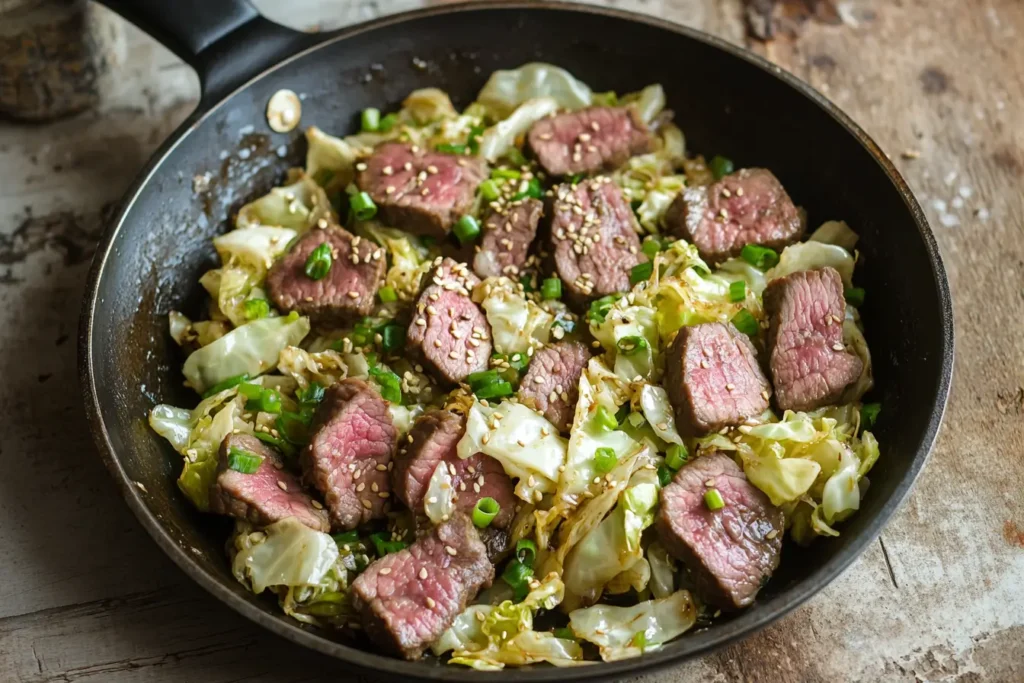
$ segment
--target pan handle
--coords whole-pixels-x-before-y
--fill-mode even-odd
[[[99,0],[164,45],[196,70],[201,81],[204,104],[211,104],[222,99],[239,86],[281,60],[315,40],[313,36],[293,30],[270,21],[263,17],[248,0],[134,0]]]

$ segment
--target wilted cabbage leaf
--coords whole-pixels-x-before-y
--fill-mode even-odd
[[[493,163],[508,152],[515,145],[517,138],[526,134],[533,124],[544,117],[557,111],[559,107],[558,101],[551,97],[538,97],[523,102],[507,117],[485,130],[481,136],[479,144],[479,154],[488,161]]]
[[[530,99],[545,97],[555,100],[560,108],[572,110],[590,106],[593,98],[592,92],[588,86],[575,78],[565,69],[546,63],[528,63],[516,69],[494,71],[478,95],[476,102],[492,119],[499,120],[506,118],[520,105]]]
[[[250,533],[243,548],[238,549],[232,563],[232,571],[239,581],[250,586],[255,593],[260,593],[268,587],[283,586],[293,587],[304,586],[316,586],[325,578],[339,557],[338,547],[330,535],[307,527],[293,517],[289,517],[268,526],[253,539]]]
[[[491,278],[477,287],[474,293],[475,298],[481,299],[481,306],[484,310],[491,328],[491,334],[495,351],[503,354],[524,353],[532,346],[549,341],[551,326],[554,321],[554,316],[520,294],[508,278]]]
[[[684,589],[664,598],[651,600],[629,607],[601,605],[576,610],[570,613],[570,627],[577,636],[598,646],[603,661],[612,661],[639,656],[645,652],[653,650],[690,629],[695,622],[698,608],[690,593]]]
[[[247,228],[257,226],[266,226],[286,228],[302,233],[316,225],[321,218],[333,224],[337,224],[337,218],[323,189],[306,174],[299,171],[291,174],[285,186],[274,188],[266,195],[244,206],[239,210],[236,220],[236,228]]]

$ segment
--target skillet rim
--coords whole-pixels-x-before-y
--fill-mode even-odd
[[[930,455],[948,402],[952,378],[955,343],[951,295],[939,248],[922,209],[898,170],[872,138],[826,97],[788,71],[747,50],[702,31],[653,16],[612,8],[591,6],[557,0],[476,0],[469,2],[419,9],[387,16],[340,29],[287,56],[260,72],[214,103],[201,99],[196,110],[156,151],[125,194],[115,218],[99,240],[86,285],[78,339],[79,375],[90,430],[101,456],[127,503],[146,531],[177,566],[202,587],[240,615],[290,641],[365,670],[423,680],[468,681],[552,681],[594,679],[630,676],[680,663],[728,645],[761,630],[813,597],[856,560],[875,539],[905,500]],[[116,237],[143,189],[152,181],[171,152],[209,116],[253,82],[307,54],[355,35],[425,17],[492,10],[570,11],[645,24],[729,53],[788,85],[827,113],[871,155],[897,190],[916,225],[929,261],[941,318],[941,364],[934,403],[909,468],[879,512],[847,548],[816,569],[810,577],[711,631],[697,632],[638,658],[569,669],[541,667],[488,672],[403,661],[350,646],[287,622],[240,597],[204,571],[167,532],[133,486],[111,444],[95,382],[93,330],[100,303],[99,288]]]

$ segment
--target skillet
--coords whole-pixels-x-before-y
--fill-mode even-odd
[[[800,80],[748,52],[705,34],[650,17],[559,2],[483,2],[439,7],[385,18],[326,34],[301,34],[265,20],[244,0],[103,0],[174,51],[198,71],[204,93],[196,111],[158,151],[133,186],[99,244],[88,283],[80,326],[80,371],[89,422],[100,453],[132,510],[163,550],[200,585],[245,617],[291,640],[387,678],[458,681],[555,681],[619,678],[679,662],[746,636],[784,615],[823,588],[872,543],[903,500],[924,465],[938,429],[949,390],[953,360],[953,322],[948,285],[934,238],[910,189],[875,143],[843,113]],[[203,297],[197,278],[216,261],[210,238],[227,229],[226,217],[251,198],[268,190],[305,157],[301,131],[311,124],[338,135],[356,129],[359,111],[370,106],[393,111],[410,90],[433,85],[448,91],[459,108],[469,103],[492,71],[534,61],[559,64],[598,91],[627,91],[662,82],[690,150],[732,157],[738,166],[770,167],[815,225],[832,218],[845,219],[861,236],[857,284],[869,292],[862,313],[873,351],[876,385],[871,398],[885,406],[875,430],[883,451],[860,512],[842,526],[839,539],[820,539],[806,550],[787,543],[780,568],[755,605],[634,660],[568,669],[537,667],[484,673],[425,660],[411,663],[376,655],[364,642],[347,642],[302,626],[281,614],[272,600],[251,595],[232,576],[222,549],[230,523],[197,513],[175,489],[181,458],[147,426],[145,416],[154,403],[193,405],[197,399],[181,385],[180,355],[166,329],[169,309],[197,313]],[[269,97],[283,87],[302,95],[302,124],[288,135],[271,132],[264,115]]]

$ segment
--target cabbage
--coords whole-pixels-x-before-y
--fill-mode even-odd
[[[200,278],[200,283],[207,291],[212,298],[216,313],[228,319],[234,326],[239,327],[246,324],[248,320],[244,308],[244,302],[250,298],[259,281],[259,277],[257,273],[247,268],[226,266],[221,268],[208,271]]]
[[[544,63],[528,63],[516,69],[494,71],[476,98],[476,105],[484,110],[494,121],[506,118],[519,106],[528,100],[543,97],[552,98],[560,108],[572,110],[591,106],[593,95],[591,89],[562,68]]]
[[[533,631],[533,615],[540,609],[550,610],[560,603],[564,588],[557,574],[548,574],[542,582],[535,582],[525,599],[517,604],[507,600],[498,605],[475,605],[468,608],[456,618],[452,626],[430,646],[436,657],[452,651],[451,663],[464,665],[481,670],[498,670],[507,665],[522,665],[545,662],[558,666],[565,666],[583,663],[583,654],[579,644],[574,640],[557,638],[551,633]]]
[[[398,438],[401,438],[408,434],[417,418],[424,412],[424,406],[417,404],[406,406],[392,403],[388,403],[388,407],[391,418],[397,433]]]
[[[627,95],[622,98],[621,103],[623,104],[634,103],[641,118],[646,124],[651,124],[666,105],[666,98],[663,87],[659,84],[654,84],[646,87],[638,93]]]
[[[683,441],[675,425],[674,412],[666,390],[660,386],[645,384],[640,391],[640,402],[643,414],[645,418],[659,438],[669,443],[682,444]]]
[[[659,336],[654,309],[643,305],[628,306],[628,298],[622,300],[610,310],[603,322],[591,321],[590,326],[593,336],[601,343],[604,348],[615,352],[614,372],[616,376],[624,381],[633,381],[638,377],[650,380],[655,368],[655,357],[654,352],[658,345]],[[618,353],[616,344],[621,338],[639,336],[647,339],[647,348],[635,349],[630,353]]]
[[[402,116],[410,119],[414,123],[421,126],[442,120],[458,117],[458,113],[455,109],[447,93],[437,88],[430,87],[416,90],[409,94],[403,102]]]
[[[506,278],[489,279],[474,291],[475,298],[480,298],[480,294],[484,293],[481,303],[491,327],[491,334],[495,352],[504,354],[523,353],[538,343],[547,343],[554,317],[535,303],[528,300],[519,293],[511,281]]]
[[[305,171],[308,176],[323,187],[335,191],[343,189],[355,180],[355,166],[362,150],[345,140],[327,135],[314,125],[306,130],[307,150]]]
[[[658,541],[654,541],[647,547],[647,559],[650,567],[651,577],[649,583],[652,595],[656,598],[664,598],[670,596],[675,590],[675,577],[676,567],[674,559]]]
[[[187,316],[177,311],[171,310],[168,315],[169,332],[174,341],[180,346],[186,346],[195,340],[195,336],[192,327],[192,322]]]
[[[852,306],[847,305],[843,325],[844,344],[854,352],[862,360],[862,371],[857,380],[845,389],[840,400],[844,403],[850,403],[858,401],[873,387],[873,369],[871,356],[867,341],[859,325],[860,320],[858,311]]]
[[[838,246],[848,251],[853,251],[860,237],[843,221],[827,221],[818,228],[809,238],[812,241],[821,242]]]
[[[723,277],[731,283],[737,281],[745,282],[748,295],[747,300],[750,301],[750,292],[760,297],[767,285],[765,273],[741,258],[730,258],[718,265],[715,275]]]
[[[570,612],[570,627],[577,636],[598,646],[603,661],[613,661],[637,656],[657,648],[691,628],[696,621],[697,606],[689,591],[681,590],[668,597],[646,601],[630,607],[599,605]]]
[[[236,388],[231,388],[203,400],[192,411],[163,404],[154,407],[149,413],[149,424],[155,432],[169,441],[176,451],[185,457],[184,468],[178,480],[178,487],[198,509],[205,512],[209,510],[209,490],[217,471],[219,449],[224,438],[235,431],[251,432],[253,426],[241,419],[243,401],[236,397]]]
[[[251,585],[252,591],[258,594],[270,586],[314,586],[322,582],[339,558],[338,547],[330,535],[309,528],[290,516],[267,527],[252,544],[236,553],[232,563],[232,570],[237,579],[244,584]]]
[[[302,389],[315,382],[325,387],[349,377],[365,379],[369,376],[369,367],[365,358],[361,352],[348,353],[332,350],[326,350],[318,352],[310,352],[294,346],[288,346],[280,352],[278,368],[280,372],[294,379]]]
[[[539,414],[522,404],[506,402],[486,406],[475,400],[468,414],[465,433],[457,445],[458,456],[464,460],[479,452],[492,457],[500,462],[508,476],[519,479],[515,493],[526,502],[538,502],[544,493],[552,493],[559,476],[559,469],[566,461],[566,441],[559,434],[559,430]]]
[[[686,184],[685,176],[676,173],[676,169],[685,157],[685,142],[681,131],[674,124],[667,123],[657,132],[662,144],[657,151],[632,157],[621,167],[612,174],[613,181],[622,189],[629,202],[640,202],[636,210],[640,224],[649,232],[659,233],[663,216],[675,198]]]
[[[558,110],[559,106],[558,102],[552,97],[539,97],[522,102],[510,115],[484,131],[479,141],[479,154],[488,161],[493,163],[515,146],[517,138],[526,134],[533,123]]]
[[[431,262],[428,251],[419,238],[399,230],[385,227],[374,221],[358,223],[357,233],[368,237],[384,247],[389,254],[391,265],[386,274],[384,284],[393,288],[401,301],[414,301],[418,295],[422,278],[431,267]]]
[[[247,228],[257,226],[268,226],[286,228],[301,233],[316,225],[322,218],[332,224],[337,224],[337,218],[323,189],[308,176],[300,171],[291,173],[285,186],[272,189],[268,194],[244,206],[239,210],[236,220],[236,228]]]
[[[273,369],[277,365],[279,355],[284,348],[298,344],[310,330],[309,319],[292,314],[286,317],[266,318],[253,321],[239,327],[210,344],[190,354],[183,367],[183,372],[188,382],[197,392],[202,393],[210,387],[231,377],[246,374],[253,377]]]
[[[233,230],[214,238],[213,243],[224,265],[239,265],[256,273],[260,281],[278,256],[285,252],[291,242],[297,235],[295,231],[287,228],[258,226]]]
[[[429,480],[427,489],[424,499],[424,512],[433,524],[438,525],[449,519],[454,509],[454,490],[452,478],[446,462],[442,460],[435,469]]]
[[[785,248],[780,255],[779,263],[765,274],[767,281],[771,281],[799,271],[818,269],[828,266],[837,270],[845,286],[851,286],[855,263],[853,256],[845,249],[839,246],[816,241],[809,241],[791,245]]]

